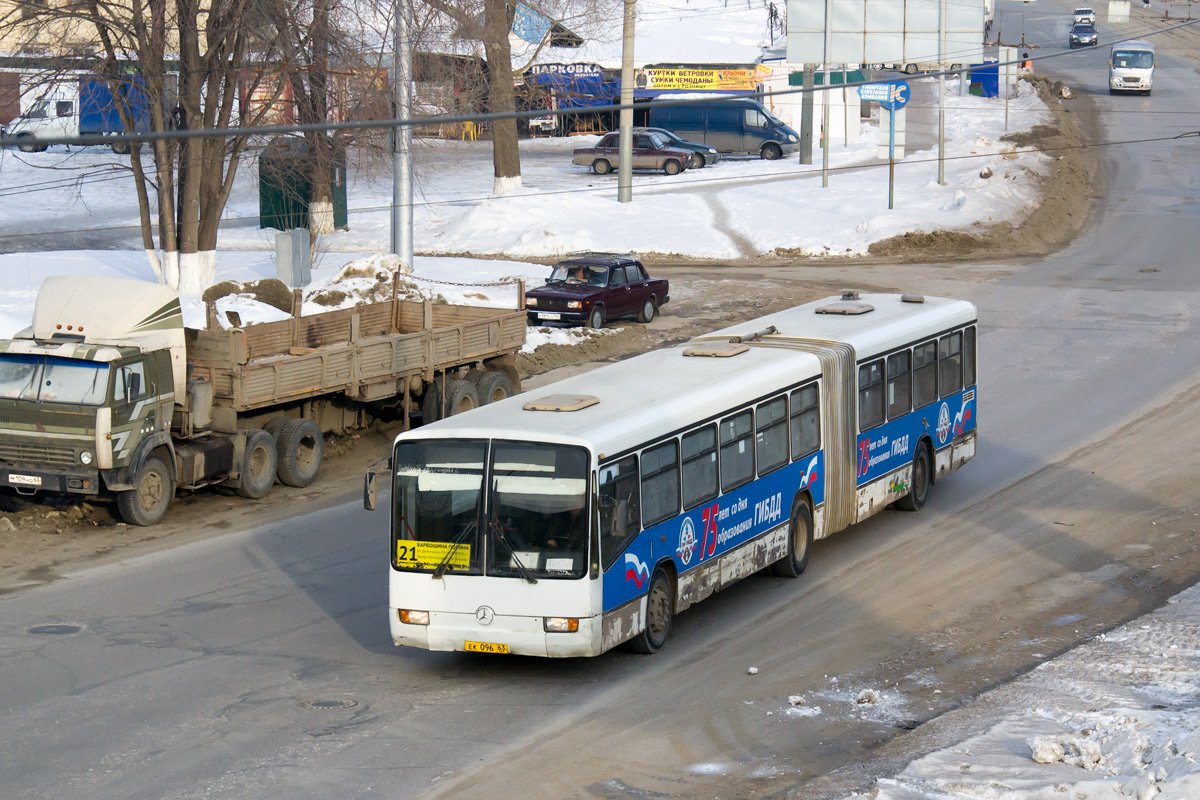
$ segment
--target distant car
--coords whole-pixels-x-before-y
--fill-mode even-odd
[[[692,151],[682,148],[668,146],[666,142],[655,134],[642,132],[633,134],[632,168],[639,170],[660,170],[669,175],[678,174],[687,169],[692,160]],[[619,132],[612,132],[605,135],[595,147],[575,148],[573,152],[573,164],[591,167],[597,175],[608,174],[619,167]]]
[[[1089,7],[1079,7],[1074,10],[1073,15],[1073,23],[1085,23],[1094,24],[1096,21],[1096,15],[1093,9]]]
[[[641,262],[631,255],[592,253],[566,259],[558,263],[544,286],[528,291],[525,295],[529,324],[544,324],[548,322],[582,324],[594,328],[601,328],[607,320],[623,317],[635,317],[639,322],[647,323],[652,320],[661,306],[669,302],[669,284],[667,280],[650,278]]]
[[[705,144],[685,140],[673,132],[660,128],[639,128],[634,129],[634,133],[643,132],[652,133],[660,137],[668,146],[686,149],[693,152],[693,158],[690,167],[695,168],[700,168],[717,163],[720,159],[720,154],[718,150]]]
[[[1069,46],[1073,48],[1081,46],[1096,46],[1098,42],[1098,37],[1096,29],[1093,24],[1083,23],[1077,23],[1072,26],[1069,36]]]

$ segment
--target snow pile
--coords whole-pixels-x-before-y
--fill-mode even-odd
[[[1044,664],[1016,682],[984,694],[960,714],[978,720],[999,720],[976,736],[913,761],[897,776],[879,780],[871,794],[853,796],[875,800],[941,800],[948,797],[1030,800],[1059,797],[1093,800],[1181,800],[1200,797],[1200,588],[1187,589],[1161,609]]]
[[[418,301],[430,300],[435,303],[444,304],[448,301],[428,285],[422,285],[411,278],[412,268],[404,264],[398,256],[391,254],[382,254],[349,262],[329,280],[311,285],[305,290],[305,313],[314,313],[309,306],[316,306],[325,311],[364,304],[386,302],[396,298],[403,300]]]
[[[576,345],[594,338],[619,333],[618,329],[608,328],[597,329],[587,328],[559,328],[544,326],[527,328],[525,343],[520,352],[525,353],[531,353],[539,347],[549,344],[556,345]]]

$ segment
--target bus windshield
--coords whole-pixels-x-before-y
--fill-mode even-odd
[[[1115,68],[1127,68],[1146,69],[1152,67],[1154,62],[1154,57],[1153,53],[1146,51],[1114,51],[1112,58],[1112,63]]]
[[[587,530],[586,497],[588,456],[582,448],[557,445],[500,442],[494,448],[489,536],[489,574],[524,577],[581,577],[587,563]]]
[[[97,406],[103,404],[107,396],[109,368],[107,364],[96,362],[39,355],[5,354],[0,356],[0,398]]]
[[[483,497],[485,466],[488,461],[488,443],[476,440],[427,440],[400,442],[394,461],[393,565],[398,570],[467,574],[485,574],[526,579],[582,577],[587,567],[587,452],[581,448],[555,445],[497,442],[491,448],[489,496]]]

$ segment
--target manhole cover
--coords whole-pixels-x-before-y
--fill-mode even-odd
[[[65,635],[77,633],[83,630],[81,626],[65,624],[52,624],[32,627],[27,632],[31,634],[48,635]]]
[[[312,699],[298,702],[297,705],[303,708],[319,710],[330,710],[354,708],[358,705],[357,701],[350,699]]]

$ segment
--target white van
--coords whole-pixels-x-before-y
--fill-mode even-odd
[[[1143,41],[1132,41],[1112,45],[1109,61],[1109,90],[1111,95],[1120,92],[1140,92],[1151,95],[1153,76],[1156,64],[1155,49],[1153,44]]]

